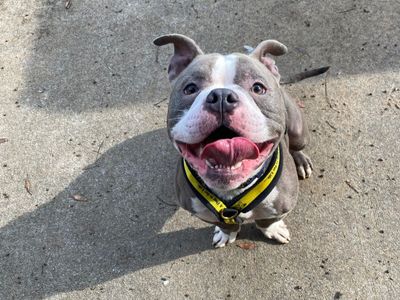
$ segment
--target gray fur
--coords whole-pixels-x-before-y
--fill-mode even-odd
[[[264,83],[268,88],[268,93],[261,95],[254,95],[253,99],[259,109],[269,121],[269,127],[278,137],[279,142],[276,140],[275,149],[280,142],[282,146],[283,169],[281,177],[276,186],[278,193],[276,199],[269,200],[267,196],[266,202],[271,201],[272,211],[261,219],[254,219],[260,228],[266,228],[288,214],[294,207],[297,201],[298,189],[298,175],[295,168],[312,168],[311,162],[306,155],[301,152],[308,142],[308,131],[304,119],[303,114],[296,103],[282,88],[279,82],[280,76],[272,59],[266,54],[282,55],[288,50],[284,45],[276,41],[264,41],[258,45],[250,55],[235,53],[237,59],[234,83],[248,90],[248,85],[256,79]],[[178,121],[183,111],[188,110],[195,99],[195,95],[185,95],[182,91],[187,82],[195,82],[202,89],[211,85],[210,78],[211,70],[218,56],[217,54],[200,54],[201,49],[173,81],[168,114],[168,132]],[[203,209],[199,212],[200,203],[193,205],[192,199],[196,197],[187,182],[179,161],[176,179],[176,186],[179,205],[183,208],[205,221],[223,228],[225,233],[238,231],[240,225],[228,225],[220,222],[210,211]],[[260,204],[252,210],[253,215],[261,215],[258,211],[266,208]],[[190,40],[186,40],[190,45],[189,49],[200,49],[197,45],[193,46]]]
[[[213,65],[217,59],[218,55],[216,54],[208,54],[199,56],[193,60],[191,64],[186,68],[174,82],[172,87],[172,91],[170,97],[168,113],[169,116],[174,116],[174,118],[168,118],[168,129],[171,129],[179,120],[177,117],[182,114],[182,111],[189,108],[193,102],[195,98],[193,95],[184,95],[182,90],[187,83],[191,82],[195,83],[202,88],[211,84],[211,80],[210,75]]]

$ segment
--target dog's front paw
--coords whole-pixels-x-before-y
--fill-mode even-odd
[[[310,177],[313,169],[313,165],[310,158],[304,153],[301,151],[292,151],[291,154],[293,158],[296,165],[298,176],[303,179]]]
[[[290,234],[288,229],[286,225],[283,221],[284,220],[280,220],[271,224],[271,225],[266,228],[262,228],[258,227],[267,238],[276,240],[277,241],[281,243],[288,243],[290,240]]]
[[[223,247],[228,243],[233,243],[236,239],[238,232],[233,232],[227,233],[223,232],[221,228],[217,226],[216,225],[214,232],[213,241],[213,245],[215,248],[219,248]]]

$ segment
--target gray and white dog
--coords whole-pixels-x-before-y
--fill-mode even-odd
[[[216,225],[213,238],[213,245],[218,248],[235,241],[242,222],[246,220],[255,221],[257,226],[267,238],[287,244],[290,240],[289,230],[282,219],[296,206],[298,192],[298,177],[305,178],[312,174],[312,164],[308,156],[302,151],[308,141],[308,130],[301,111],[296,102],[281,88],[279,71],[270,55],[279,56],[287,52],[286,46],[275,40],[262,41],[250,54],[233,53],[228,55],[214,54],[205,54],[193,40],[181,34],[172,34],[162,36],[154,40],[155,45],[160,46],[172,43],[175,51],[169,63],[168,73],[172,88],[169,105],[167,124],[170,139],[183,158],[179,163],[176,180],[177,195],[180,206],[187,210],[202,220]]]

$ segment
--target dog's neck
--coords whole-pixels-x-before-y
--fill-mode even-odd
[[[261,170],[264,166],[264,164],[261,165],[261,166],[254,171],[251,175],[249,180],[246,181],[250,182],[244,186],[242,184],[237,188],[232,190],[214,189],[209,188],[215,195],[222,199],[224,199],[228,201],[239,195],[245,191],[250,188],[258,181],[259,177],[257,176],[256,176]]]
[[[227,201],[228,202],[233,199],[237,196],[244,193],[249,190],[255,185],[256,185],[260,178],[263,178],[266,174],[266,172],[271,172],[272,170],[271,168],[278,163],[278,165],[281,165],[281,159],[276,157],[280,157],[280,147],[279,145],[262,164],[258,168],[253,171],[247,180],[243,182],[240,186],[235,189],[229,190],[220,189],[216,188],[212,188],[205,184],[205,183],[198,175],[194,170],[190,171],[190,167],[185,163],[185,160],[183,160],[183,169],[187,168],[188,171],[185,171],[193,174],[195,180],[196,176],[201,186],[202,185],[212,193],[223,201]],[[278,156],[275,156],[278,150]],[[188,176],[187,172],[185,176]],[[270,171],[267,170],[270,169]]]
[[[227,201],[231,200],[235,197],[241,194],[250,188],[257,183],[259,178],[265,173],[270,163],[273,156],[273,153],[277,150],[273,151],[267,159],[267,160],[251,173],[251,176],[237,188],[232,190],[227,190],[212,188],[208,187],[216,196]]]

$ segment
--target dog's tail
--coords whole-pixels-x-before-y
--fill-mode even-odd
[[[325,66],[327,67],[323,67],[315,69],[308,70],[294,75],[288,76],[290,77],[285,78],[280,82],[282,85],[294,83],[304,80],[304,79],[320,75],[328,71],[330,67],[331,66]],[[254,48],[248,45],[244,45],[245,53],[249,55],[250,54],[254,51]]]
[[[285,78],[281,81],[281,84],[289,84],[298,82],[307,78],[308,78],[320,75],[328,71],[330,67],[331,66],[325,66],[327,67],[323,67],[315,69],[308,70]]]

